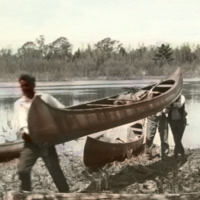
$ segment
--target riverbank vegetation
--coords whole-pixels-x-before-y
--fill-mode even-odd
[[[45,44],[45,37],[41,35],[33,42],[31,41],[27,42],[14,53],[13,53],[12,49],[0,49],[0,81],[16,81],[17,77],[22,73],[31,73],[40,81],[60,81],[76,79],[123,79],[144,78],[150,76],[170,75],[178,66],[182,69],[184,77],[200,77],[200,44],[193,45],[183,44],[181,46],[173,48],[168,44],[163,44],[159,46],[147,46],[141,45],[137,47],[133,47],[125,48],[121,42],[110,38],[105,38],[93,45],[94,46],[88,44],[86,48],[78,49],[72,53],[73,44],[70,43],[67,38],[61,37],[49,44]]]

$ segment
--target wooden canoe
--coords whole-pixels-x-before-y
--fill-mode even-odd
[[[24,142],[22,141],[24,140],[16,140],[18,141],[11,142],[0,144],[0,161],[6,161],[11,159],[16,158],[20,156],[20,153],[23,147]]]
[[[129,127],[128,131],[120,133],[127,135],[127,142],[121,143],[112,143],[104,141],[101,140],[104,139],[104,136],[102,137],[93,138],[88,136],[85,144],[84,151],[84,156],[83,160],[85,165],[88,167],[92,167],[106,164],[119,159],[120,157],[125,158],[129,156],[134,152],[135,152],[141,148],[144,142],[144,120],[141,120],[134,122],[125,126],[126,128]],[[114,131],[118,128],[117,126]],[[107,139],[106,137],[105,140]]]
[[[143,98],[142,100],[130,100],[128,104],[120,105],[114,105],[115,100],[123,95],[127,95],[127,92],[113,96],[70,107],[63,109],[54,108],[47,104],[38,96],[35,97],[30,108],[28,118],[28,127],[32,140],[42,146],[49,146],[69,141],[94,133],[132,122],[146,117],[160,111],[175,101],[182,91],[182,86],[183,82],[182,75],[180,68],[176,68],[178,69],[169,77],[155,84],[142,88],[148,92],[147,98]]]

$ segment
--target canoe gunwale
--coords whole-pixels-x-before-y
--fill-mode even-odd
[[[122,143],[112,143],[104,141],[99,140],[100,143],[101,142],[103,144],[107,144],[108,143],[114,145],[116,144],[118,146],[125,146],[126,145],[135,143],[141,140],[142,139],[144,139],[144,134],[145,133],[141,134],[141,136],[137,139],[133,141],[126,142]],[[92,140],[98,140],[97,138],[93,138],[89,136],[86,137]]]
[[[114,145],[119,146],[127,146],[127,145],[136,143],[144,139],[144,134],[142,134],[141,137],[136,140],[128,142],[120,143],[112,143],[104,141],[99,140],[99,142],[100,143],[102,143],[102,145],[105,144],[111,144],[112,146],[116,146]],[[92,140],[98,140],[98,139],[93,138],[89,136],[86,137]]]
[[[2,147],[7,147],[19,144],[25,142],[22,140],[16,140],[18,141],[9,142],[5,142],[7,143],[0,144],[0,150],[1,148]]]

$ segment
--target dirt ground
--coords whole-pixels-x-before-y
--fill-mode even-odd
[[[81,157],[63,153],[59,155],[60,163],[70,187],[72,193],[121,193],[132,194],[145,193],[143,194],[154,193],[160,194],[167,193],[187,193],[200,191],[200,149],[186,149],[186,154],[185,159],[173,160],[173,152],[171,152],[171,156],[169,156],[168,160],[162,161],[159,156],[159,147],[155,147],[150,157],[145,154],[134,156],[121,162],[116,161],[99,168],[91,169],[85,167]],[[14,160],[2,163],[0,163],[0,198],[2,200],[7,191],[19,191],[20,184],[17,173],[17,165],[18,159],[14,159]],[[43,192],[54,193],[58,192],[42,160],[39,158],[32,172],[32,184],[33,192],[35,193]]]

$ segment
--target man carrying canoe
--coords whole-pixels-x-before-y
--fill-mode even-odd
[[[181,94],[174,103],[171,104],[169,108],[168,119],[172,132],[174,140],[175,145],[174,152],[174,159],[178,159],[178,155],[181,154],[181,158],[184,159],[185,157],[185,151],[181,141],[184,133],[185,128],[187,124],[187,118],[186,120],[187,113],[185,110],[185,96],[182,94]]]
[[[41,147],[32,141],[29,135],[27,120],[28,114],[32,101],[34,97],[39,95],[44,101],[54,107],[61,108],[65,107],[60,102],[50,95],[41,93],[35,93],[35,78],[29,75],[25,74],[19,77],[19,82],[23,95],[23,96],[14,103],[14,113],[16,120],[17,127],[16,128],[18,133],[20,133],[22,137],[25,141],[24,142],[24,146],[21,152],[19,161],[18,166],[18,170],[19,178],[21,181],[21,192],[27,191],[31,191],[31,178],[30,176],[31,170],[34,165],[39,157],[42,158],[57,188],[60,193],[69,193],[69,187],[66,180],[64,175],[60,167],[57,153],[54,146],[48,147]]]

